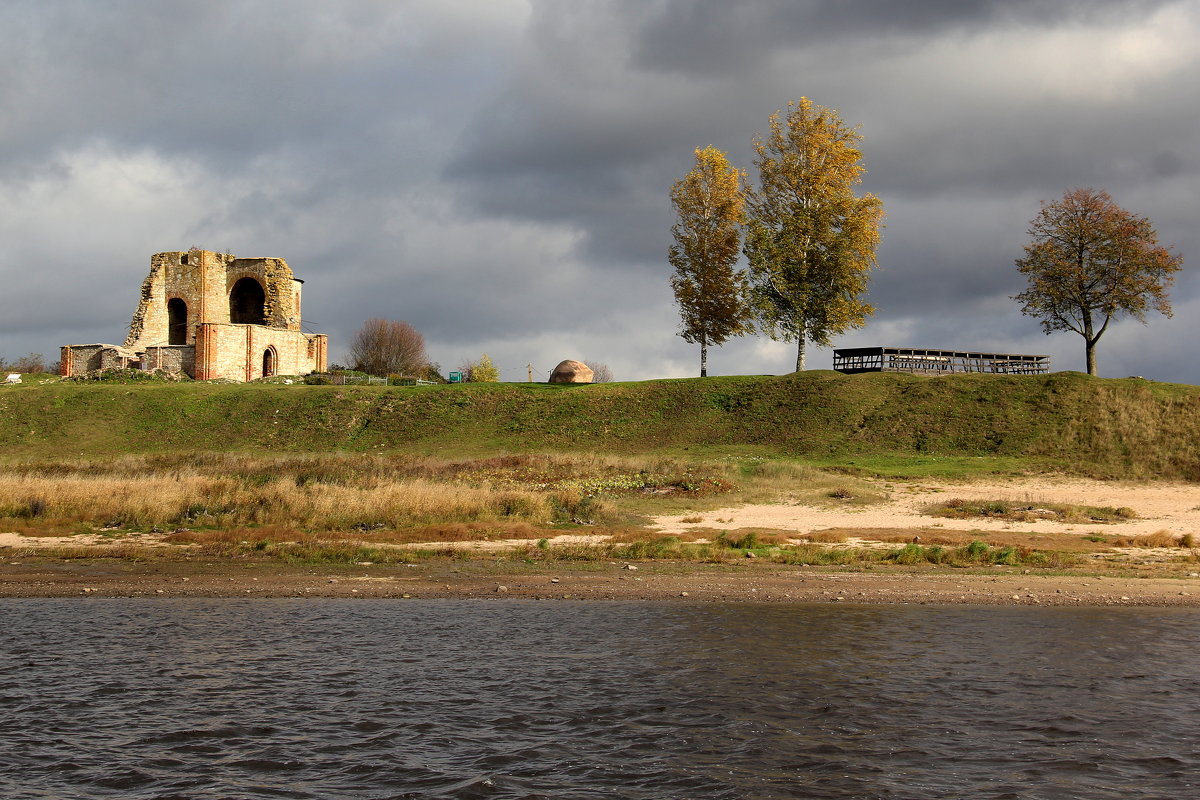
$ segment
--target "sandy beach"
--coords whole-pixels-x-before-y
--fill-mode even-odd
[[[938,528],[965,530],[1087,534],[1099,532],[1132,537],[1166,531],[1178,535],[1190,533],[1200,535],[1200,485],[1178,482],[1127,483],[1047,476],[953,482],[926,481],[912,482],[875,481],[878,489],[891,495],[886,503],[857,506],[831,503],[817,506],[780,503],[747,505],[710,511],[656,517],[653,524],[664,533],[684,534],[699,529],[766,528],[805,534],[827,529]],[[1020,501],[1033,505],[1055,503],[1091,506],[1129,507],[1137,516],[1113,525],[1069,524],[1049,520],[1013,521],[978,517],[967,521],[929,515],[923,511],[928,505],[952,498]]]

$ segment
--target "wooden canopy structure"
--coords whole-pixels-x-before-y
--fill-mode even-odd
[[[1011,354],[933,349],[902,348],[880,346],[840,349],[834,349],[833,370],[849,374],[865,372],[888,371],[922,374],[939,374],[963,372],[1010,374],[1043,374],[1049,371],[1049,355]]]

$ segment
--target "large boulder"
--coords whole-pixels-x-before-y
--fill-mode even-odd
[[[591,383],[593,379],[593,370],[583,363],[578,361],[568,359],[563,361],[556,366],[550,376],[549,383]]]

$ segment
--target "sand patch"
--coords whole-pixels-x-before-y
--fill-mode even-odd
[[[1036,533],[1067,533],[1124,536],[1145,535],[1165,530],[1177,535],[1190,533],[1200,535],[1200,485],[1176,482],[1145,484],[1109,482],[1075,478],[1025,477],[964,482],[875,482],[878,489],[891,495],[887,502],[864,506],[839,505],[835,502],[818,505],[786,503],[756,504],[654,517],[651,525],[664,534],[686,534],[697,529],[735,530],[742,528],[764,528],[805,534],[828,529],[915,528],[942,528],[950,530],[1021,531]],[[1137,518],[1110,524],[1066,523],[1051,520],[1015,521],[988,518],[952,519],[925,514],[927,505],[953,498],[1020,501],[1034,505],[1055,503],[1133,508]]]

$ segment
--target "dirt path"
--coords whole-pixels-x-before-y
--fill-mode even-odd
[[[1180,483],[1129,484],[1072,478],[1024,477],[1005,480],[992,479],[962,483],[923,481],[915,483],[878,483],[879,489],[891,495],[887,502],[862,507],[835,501],[823,505],[755,504],[708,511],[655,517],[652,524],[663,533],[684,534],[697,529],[735,530],[741,528],[765,528],[802,533],[831,529],[927,528],[940,527],[950,530],[982,530],[1085,534],[1100,532],[1116,535],[1143,535],[1165,530],[1175,534],[1200,534],[1200,485]],[[1020,522],[986,518],[952,519],[927,515],[923,509],[930,504],[952,498],[1023,501],[1031,504],[1058,503],[1096,506],[1129,507],[1137,513],[1137,518],[1113,524],[1068,524],[1047,520]]]

